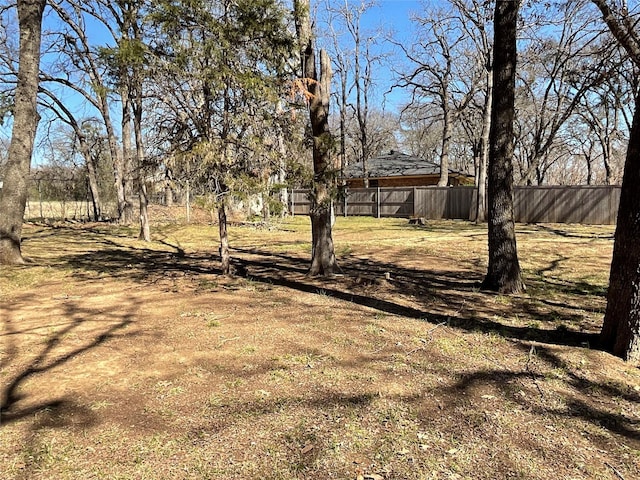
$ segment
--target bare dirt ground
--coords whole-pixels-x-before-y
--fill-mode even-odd
[[[135,230],[106,225],[26,225],[22,250],[32,263],[0,270],[0,397],[3,407],[0,422],[0,479],[492,479],[640,479],[640,373],[638,369],[592,347],[603,317],[613,228],[552,225],[518,227],[518,242],[528,290],[524,296],[499,296],[478,291],[486,260],[486,228],[462,222],[433,222],[416,228],[405,220],[339,219],[335,231],[336,249],[343,274],[329,279],[307,278],[310,233],[307,218],[294,218],[272,227],[238,224],[231,228],[234,263],[239,275],[225,279],[218,274],[216,225],[154,224],[152,244],[137,241]],[[155,211],[155,218],[169,219],[169,213]]]

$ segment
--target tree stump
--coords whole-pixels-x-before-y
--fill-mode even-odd
[[[426,219],[423,217],[410,217],[409,220],[409,224],[412,225],[422,225],[422,226],[426,225]]]

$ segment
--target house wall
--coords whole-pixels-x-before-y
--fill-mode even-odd
[[[439,175],[431,175],[429,176],[416,176],[414,177],[404,176],[381,178],[371,178],[369,181],[369,187],[374,188],[378,187],[382,188],[389,187],[413,187],[436,186],[439,180]],[[362,178],[356,178],[354,179],[346,179],[346,183],[349,188],[364,188],[364,182]],[[449,185],[453,186],[457,186],[461,184],[460,180],[456,177],[449,177]],[[474,179],[469,179],[472,184]]]

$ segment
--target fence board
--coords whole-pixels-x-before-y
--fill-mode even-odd
[[[619,202],[620,187],[616,186],[535,186],[530,187],[516,187],[514,194],[514,207],[515,221],[523,223],[572,223],[595,224],[615,224]]]
[[[447,197],[448,197],[447,187],[435,187],[431,188],[422,188],[416,189],[417,194],[419,191],[419,197],[416,201],[416,205],[420,206],[414,210],[421,213],[418,216],[433,220],[446,218]]]
[[[409,217],[413,215],[414,197],[414,188],[398,188],[396,189],[380,189],[380,216],[387,217]]]
[[[472,204],[475,193],[475,187],[457,187],[455,188],[449,188],[443,189],[447,196],[446,218],[451,219],[469,219]]]

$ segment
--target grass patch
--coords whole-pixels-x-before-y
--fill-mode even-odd
[[[615,478],[640,478],[640,374],[636,368],[585,346],[601,326],[612,243],[613,227],[518,225],[518,242],[528,290],[521,296],[488,295],[478,289],[486,268],[486,227],[455,221],[412,226],[405,219],[337,218],[334,232],[342,275],[328,278],[308,278],[310,226],[307,217],[293,217],[266,228],[245,224],[230,225],[232,258],[247,268],[247,278],[223,278],[217,272],[217,226],[205,222],[189,225],[169,219],[152,227],[154,242],[139,242],[136,229],[104,225],[25,226],[24,253],[35,260],[31,265],[0,270],[0,289],[3,299],[0,336],[1,394],[9,402],[0,419],[0,453],[6,478],[60,479],[93,478],[199,479],[272,478],[416,479],[435,478]]]

